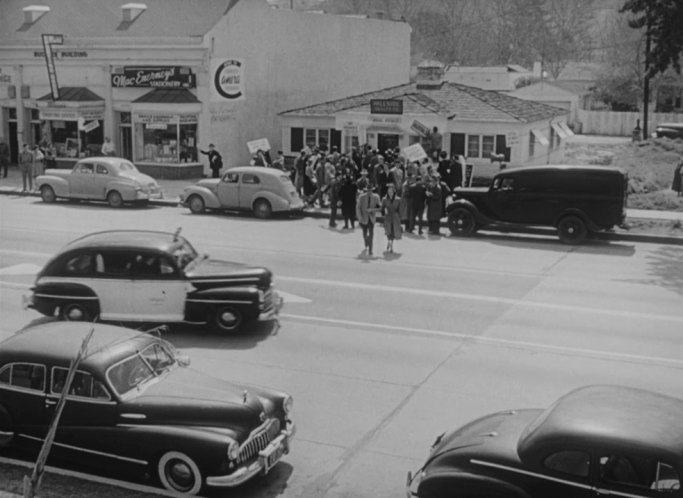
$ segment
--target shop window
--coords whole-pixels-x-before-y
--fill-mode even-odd
[[[495,137],[490,135],[483,135],[482,138],[482,152],[481,157],[485,158],[489,158],[494,150],[495,144]]]
[[[477,158],[481,157],[480,150],[480,135],[467,135],[467,156],[473,158]]]
[[[85,122],[85,129],[79,131],[77,121],[55,120],[42,121],[41,143],[52,144],[56,157],[75,158],[101,155],[101,148],[103,141],[103,120],[93,120]]]
[[[197,162],[197,123],[164,123],[154,122],[144,123],[136,122],[135,127],[135,160],[143,162],[166,163],[174,163]]]
[[[305,142],[306,146],[310,148],[318,146],[319,147],[328,150],[330,149],[330,129],[304,129]]]

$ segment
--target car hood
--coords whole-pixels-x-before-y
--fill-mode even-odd
[[[490,188],[487,187],[470,187],[466,188],[455,188],[453,191],[453,196],[456,198],[464,198],[481,197],[487,194]]]
[[[148,424],[222,427],[233,430],[241,437],[246,437],[252,429],[262,424],[263,415],[271,415],[274,406],[266,399],[261,399],[265,392],[261,389],[250,390],[249,388],[211,377],[190,368],[178,367],[163,375],[158,379],[143,387],[141,393],[121,403],[120,415],[141,424]]]
[[[65,177],[69,176],[72,172],[72,170],[66,169],[46,169],[43,174],[43,175],[40,176],[48,176],[46,175],[52,176]]]
[[[463,455],[467,455],[468,459],[474,455],[478,458],[493,458],[499,461],[503,460],[512,463],[518,461],[517,444],[524,429],[537,417],[541,410],[511,410],[488,415],[476,420],[456,430],[445,433],[437,439],[431,450],[428,465],[432,467],[451,466]]]
[[[266,286],[270,285],[272,278],[271,272],[265,268],[251,266],[240,263],[210,259],[202,259],[193,265],[186,273],[187,278],[193,281],[232,280],[235,285],[253,285]]]

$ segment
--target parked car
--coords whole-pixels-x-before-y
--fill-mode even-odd
[[[42,201],[50,203],[60,198],[101,201],[107,201],[111,207],[120,207],[125,203],[134,203],[145,204],[151,199],[159,199],[163,197],[163,193],[158,183],[150,176],[140,173],[134,165],[126,159],[113,157],[89,157],[78,161],[72,170],[48,169],[36,179],[36,185],[41,194]]]
[[[56,254],[38,274],[31,294],[25,297],[25,305],[47,316],[59,316],[62,320],[80,321],[96,320],[130,322],[188,323],[207,324],[219,331],[231,332],[237,330],[249,321],[275,318],[282,305],[282,300],[272,285],[272,274],[268,269],[231,262],[209,259],[208,255],[201,256],[178,231],[174,233],[129,230],[93,233],[72,241]]]
[[[556,227],[561,241],[568,244],[579,244],[591,233],[621,225],[625,222],[628,190],[628,175],[622,169],[598,166],[547,165],[535,167],[523,167],[504,170],[496,175],[488,188],[455,188],[454,201],[447,207],[448,225],[452,235],[469,236],[488,224],[530,225]]]
[[[422,498],[571,498],[603,496],[632,497],[681,497],[680,479],[683,473],[683,400],[643,390],[618,386],[591,386],[578,389],[562,397],[547,409],[529,409],[504,411],[483,417],[455,430],[440,435],[431,447],[427,461],[416,474],[408,474],[407,495]]]
[[[179,354],[171,344],[155,335],[111,325],[54,322],[25,329],[0,343],[0,446],[12,446],[30,450],[39,448],[46,436],[58,401],[65,392],[66,400],[54,441],[52,455],[61,463],[72,465],[80,463],[107,471],[117,470],[126,475],[144,475],[171,491],[188,495],[197,494],[204,487],[234,487],[259,474],[266,474],[288,451],[296,429],[290,418],[293,401],[288,394],[261,388],[238,385],[206,375],[189,367],[189,358]],[[94,329],[86,357],[82,359],[68,389],[66,383],[70,364],[88,333]]]
[[[663,123],[656,126],[655,131],[657,137],[662,138],[664,137],[674,139],[678,138],[683,139],[683,123]]]
[[[217,210],[241,210],[252,211],[258,218],[268,218],[275,212],[293,212],[303,210],[304,204],[287,174],[280,169],[254,166],[231,167],[221,178],[200,180],[196,184],[186,187],[179,197],[182,205],[189,208],[192,213],[198,214],[203,213],[206,209]]]

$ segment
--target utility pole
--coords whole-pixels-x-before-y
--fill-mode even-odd
[[[644,98],[643,109],[644,113],[643,120],[643,138],[647,139],[649,135],[648,132],[648,117],[649,111],[650,89],[649,82],[650,84],[650,60],[651,40],[651,36],[650,32],[651,28],[651,18],[649,8],[646,12],[647,19],[646,30],[645,62],[644,89]]]

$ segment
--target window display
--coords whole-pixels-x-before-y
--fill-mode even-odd
[[[135,161],[158,163],[180,163],[197,162],[197,119],[196,115],[135,114],[134,118],[135,138],[136,147],[135,156]]]

